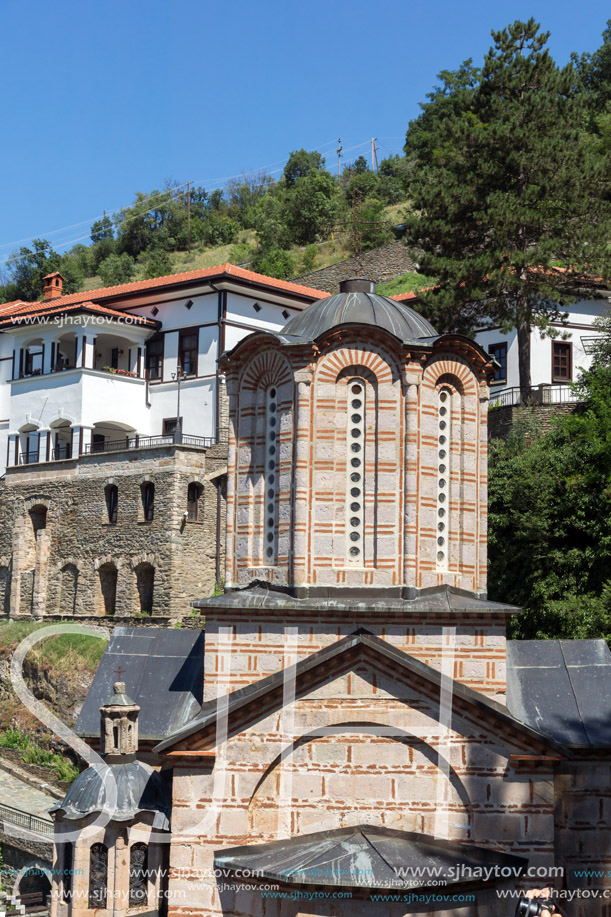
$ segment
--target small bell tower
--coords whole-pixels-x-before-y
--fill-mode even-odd
[[[135,759],[138,746],[138,715],[140,711],[140,707],[126,695],[126,687],[124,682],[119,681],[114,683],[113,687],[114,695],[100,707],[101,721],[101,753],[107,762],[111,763],[124,762]]]

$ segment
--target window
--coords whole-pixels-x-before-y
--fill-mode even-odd
[[[507,342],[500,342],[494,344],[489,347],[489,352],[491,356],[495,358],[500,367],[500,368],[496,370],[493,378],[493,382],[507,382]]]
[[[147,342],[146,349],[146,368],[149,380],[162,380],[163,374],[164,335],[160,335],[152,338]]]
[[[552,382],[568,382],[572,380],[572,345],[570,342],[552,341]]]
[[[184,375],[197,375],[198,336],[198,331],[184,331],[180,333],[179,344],[179,366]]]
[[[119,348],[111,348],[111,367],[114,369],[118,369],[119,361]]]
[[[436,558],[438,571],[448,570],[448,535],[450,488],[450,453],[451,431],[451,391],[443,387],[438,393],[438,455],[437,528],[437,549]]]
[[[129,896],[129,907],[140,907],[148,904],[147,884],[148,864],[148,848],[146,844],[142,843],[135,843],[130,850]]]
[[[89,881],[89,890],[88,905],[90,909],[106,908],[107,886],[108,856],[107,847],[101,843],[94,843],[90,850]]]
[[[139,609],[141,613],[150,615],[152,614],[154,590],[155,568],[149,563],[141,563],[136,568],[136,582],[139,599]]]
[[[105,489],[105,496],[108,522],[111,524],[116,524],[117,520],[118,504],[118,489],[116,485],[107,485]]]
[[[277,387],[270,387],[266,393],[266,442],[264,516],[264,562],[268,565],[275,564],[276,547],[277,543],[276,504],[278,470],[277,472],[278,457],[277,453],[278,449],[277,437],[278,433],[278,418]]]
[[[116,567],[112,562],[101,565],[98,571],[99,575],[101,602],[101,611],[108,616],[114,616],[116,608],[116,600],[118,572]]]
[[[154,517],[154,497],[155,487],[152,482],[146,482],[141,485],[141,493],[143,512],[144,521],[152,521]]]
[[[187,515],[188,521],[193,522],[198,521],[199,502],[203,488],[201,484],[196,483],[192,483],[188,485],[187,500]]]
[[[163,435],[173,435],[176,431],[178,418],[174,417],[175,418],[167,418],[163,420]],[[183,423],[183,419],[181,415],[180,422],[181,429],[182,429]]]
[[[365,382],[361,379],[352,379],[348,386],[348,405],[347,448],[348,452],[346,464],[347,473],[346,496],[347,562],[351,565],[364,566],[364,545],[364,463],[365,431]]]
[[[32,523],[35,534],[36,533],[46,528],[47,518],[47,508],[43,505],[36,505],[30,509],[29,513]]]
[[[63,868],[62,883],[62,897],[63,901],[70,901],[72,890],[72,878],[74,854],[74,847],[71,842],[67,842],[64,846]]]

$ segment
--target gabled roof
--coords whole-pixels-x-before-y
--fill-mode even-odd
[[[238,267],[229,263],[218,266],[173,274],[151,279],[137,281],[70,294],[36,303],[25,303],[17,301],[0,305],[0,315],[5,314],[5,310],[17,306],[51,306],[56,308],[79,303],[119,298],[125,296],[179,286],[200,281],[228,279],[241,280],[258,287],[292,294],[312,301],[325,298],[329,294],[302,285],[281,280]]]
[[[159,753],[165,752],[185,740],[215,725],[221,704],[224,716],[231,718],[239,712],[241,725],[250,716],[255,721],[266,716],[283,705],[284,687],[287,679],[294,680],[296,698],[310,692],[318,681],[328,680],[330,674],[340,674],[351,669],[359,660],[384,663],[396,675],[413,676],[439,693],[443,677],[438,671],[403,652],[382,639],[365,631],[359,631],[332,644],[289,667],[237,690],[218,701],[214,700],[204,703],[199,714],[194,719],[159,743],[154,750]],[[525,725],[509,713],[506,707],[456,680],[452,680],[452,689],[455,700],[471,708],[479,715],[497,720],[500,726],[508,727],[522,739],[546,749],[552,746],[562,755],[571,756],[564,747],[550,740],[544,733]],[[210,742],[217,744],[216,736]]]
[[[37,323],[32,318],[44,318],[67,313],[91,313],[117,320],[125,323],[128,319],[130,324],[135,324],[153,329],[158,328],[160,323],[152,319],[141,316],[137,316],[137,322],[134,321],[134,317],[123,312],[89,301],[65,305],[57,305],[56,301],[47,300],[39,303],[26,303],[6,304],[0,307],[0,326],[7,325],[15,326],[26,323],[34,328]]]

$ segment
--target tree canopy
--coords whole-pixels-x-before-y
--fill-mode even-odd
[[[563,315],[562,305],[570,300],[574,274],[610,275],[611,211],[607,197],[611,173],[609,157],[591,143],[574,66],[557,67],[546,47],[548,36],[532,18],[492,33],[493,43],[480,70],[467,60],[457,72],[440,74],[441,82],[407,132],[405,151],[413,166],[410,188],[414,212],[407,222],[411,241],[424,274],[438,277],[439,285],[423,297],[438,326],[451,330],[471,331],[488,320],[504,328],[517,327],[521,388],[526,395],[530,389],[530,331],[535,326],[543,333]]]

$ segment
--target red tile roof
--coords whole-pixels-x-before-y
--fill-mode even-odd
[[[219,266],[169,275],[161,277],[60,296],[43,302],[56,307],[113,297],[162,288],[194,281],[225,277],[232,277],[283,292],[293,293],[315,300],[322,299],[330,294],[312,288],[262,275],[233,265],[228,262]],[[5,309],[16,303],[0,304],[0,317],[5,313]]]
[[[32,321],[33,318],[42,318],[68,312],[91,312],[125,321],[127,316],[124,312],[109,308],[90,301],[65,305],[58,305],[56,301],[28,303],[18,301],[14,303],[4,304],[0,307],[0,326],[8,324],[15,325],[20,324],[27,319],[27,324],[36,325],[38,321]],[[156,328],[159,323],[151,319],[142,317],[136,317],[129,315],[130,323]]]

